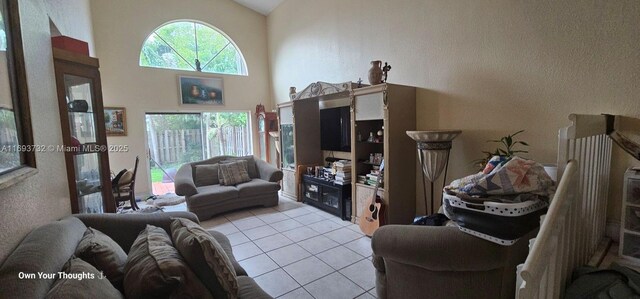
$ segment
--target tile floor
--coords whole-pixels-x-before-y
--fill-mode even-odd
[[[227,235],[231,242],[236,259],[265,291],[275,298],[375,298],[375,274],[371,259],[372,252],[369,238],[362,234],[358,226],[310,206],[281,197],[278,207],[247,209],[224,214],[208,220],[202,221],[201,225],[205,228],[219,231]],[[170,210],[179,210],[179,206]]]

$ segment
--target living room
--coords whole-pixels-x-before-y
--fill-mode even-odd
[[[320,81],[334,83],[366,81],[372,60],[390,63],[387,83],[415,87],[415,130],[457,129],[463,131],[454,141],[451,149],[446,183],[476,172],[472,162],[494,148],[487,142],[524,129],[520,137],[528,143],[526,157],[542,163],[558,163],[558,130],[570,125],[569,114],[608,114],[640,118],[640,103],[634,95],[638,93],[639,52],[638,15],[640,5],[635,1],[582,2],[578,1],[545,2],[479,1],[301,1],[199,0],[181,1],[19,0],[20,27],[34,145],[63,145],[63,132],[58,104],[51,36],[62,35],[87,42],[90,56],[98,58],[104,106],[126,108],[127,136],[108,136],[107,144],[127,146],[129,151],[109,152],[109,169],[114,172],[132,167],[136,157],[140,157],[135,194],[143,199],[152,194],[151,163],[147,158],[148,145],[146,115],[157,113],[239,112],[249,115],[250,151],[259,157],[260,147],[259,132],[254,113],[256,105],[262,104],[268,112],[277,111],[279,105],[290,101],[290,86],[301,91],[312,83]],[[11,184],[1,184],[0,197],[0,261],[4,262],[31,230],[71,215],[72,208],[63,152],[42,151],[33,154],[37,173]],[[223,33],[241,53],[245,63],[246,76],[146,67],[140,64],[141,50],[146,40],[159,28],[174,21],[194,21],[203,23]],[[617,236],[623,216],[624,171],[640,164],[615,145],[612,151],[606,218],[609,235]],[[224,105],[206,107],[181,104],[178,80],[180,76],[224,79]],[[420,170],[417,162],[408,172],[415,172],[415,216],[424,215],[427,210]],[[314,283],[291,278],[295,284],[269,296],[317,296],[305,285]],[[369,280],[361,285],[353,280],[354,289],[363,290],[352,296],[379,296]],[[281,200],[277,207],[305,208],[305,215],[317,213],[305,204]],[[210,227],[235,221],[242,213],[230,212],[223,220],[209,219]],[[278,266],[274,271],[290,276],[283,265],[271,260]],[[325,262],[333,274],[351,265],[335,268]],[[368,260],[371,254],[365,253],[356,262]],[[346,223],[356,234],[358,225]],[[249,215],[261,219],[261,210]],[[260,255],[269,253],[257,246]]]

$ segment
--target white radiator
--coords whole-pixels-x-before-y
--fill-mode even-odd
[[[530,252],[519,274],[521,283],[517,288],[517,298],[562,298],[567,284],[571,279],[572,271],[578,266],[585,265],[604,236],[605,229],[612,141],[606,134],[607,123],[604,115],[579,115],[573,114],[568,117],[574,124],[559,131],[558,174],[560,181],[547,213],[542,220],[540,230],[531,247]]]

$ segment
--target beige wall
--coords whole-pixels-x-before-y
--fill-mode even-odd
[[[450,128],[463,130],[463,134],[454,142],[449,179],[463,176],[472,172],[471,161],[482,156],[481,151],[492,149],[485,141],[522,129],[527,130],[521,137],[531,144],[529,157],[545,163],[555,162],[558,128],[568,125],[567,115],[571,113],[608,113],[640,117],[640,84],[640,53],[638,49],[640,42],[640,2],[633,0],[607,1],[538,1],[480,0],[476,1],[414,0],[391,1],[381,0],[321,1],[287,0],[268,16],[269,57],[273,95],[276,103],[286,101],[289,86],[296,86],[300,89],[315,81],[340,82],[362,78],[366,81],[370,60],[378,59],[389,62],[393,67],[389,74],[389,82],[419,87],[418,96],[418,129]],[[609,214],[611,219],[619,219],[622,174],[629,164],[640,164],[622,156],[616,149]],[[416,211],[423,211],[421,189]]]
[[[215,108],[192,108],[179,105],[177,75],[204,76],[223,76],[225,93],[225,103],[224,110],[243,111],[255,111],[255,106],[261,102],[266,106],[267,112],[271,110],[266,31],[266,17],[228,0],[190,0],[187,6],[183,1],[163,0],[118,0],[114,1],[94,0],[91,4],[97,56],[100,60],[104,101],[104,106],[125,106],[127,111],[128,137],[108,137],[109,144],[127,144],[132,149],[126,153],[110,153],[111,169],[115,171],[132,167],[136,154],[141,157],[136,193],[150,193],[148,166],[145,147],[145,112],[199,111],[203,109],[210,111]],[[177,19],[187,19],[198,20],[212,25],[224,31],[236,44],[242,52],[247,64],[249,76],[221,75],[139,67],[139,55],[142,43],[151,32],[162,24]],[[255,153],[257,141],[256,127],[253,123]]]
[[[56,1],[57,5],[51,6],[47,0],[33,0],[29,1],[20,1],[21,24],[32,119],[35,143],[41,145],[54,145],[63,143],[58,108],[49,30],[49,16],[63,34],[92,42],[91,32],[85,26],[90,18],[88,0]],[[0,264],[22,239],[34,228],[51,221],[68,215],[71,211],[65,169],[64,157],[62,153],[36,153],[38,174],[9,188],[0,191],[0,254]]]

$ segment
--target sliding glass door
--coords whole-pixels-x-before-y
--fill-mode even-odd
[[[160,195],[174,192],[173,180],[177,169],[184,164],[222,155],[241,156],[252,154],[251,133],[248,112],[204,112],[200,113],[146,113],[147,135],[147,142],[149,150],[150,172],[153,194]]]

